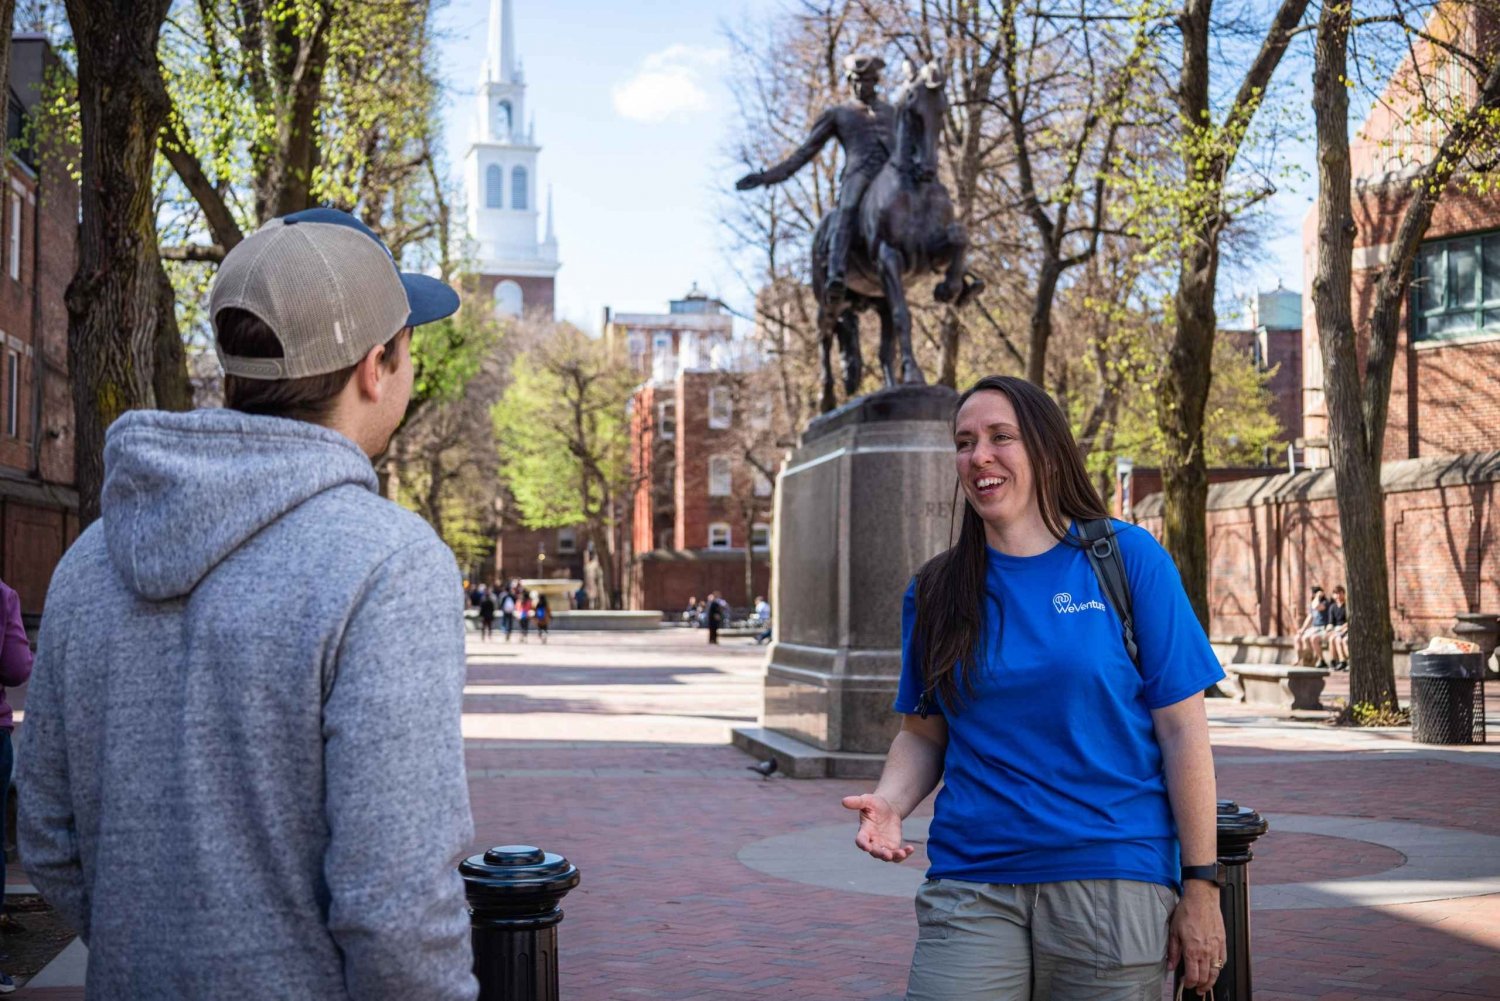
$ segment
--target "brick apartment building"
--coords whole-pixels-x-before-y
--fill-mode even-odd
[[[1500,612],[1500,437],[1500,195],[1476,196],[1455,185],[1436,207],[1418,255],[1398,345],[1382,466],[1392,622],[1396,640],[1415,643],[1450,632],[1457,612]],[[1334,478],[1327,466],[1329,424],[1316,322],[1310,297],[1303,303],[1303,420],[1307,463],[1315,469],[1211,487],[1207,507],[1211,632],[1217,637],[1288,634],[1296,630],[1310,584],[1330,587],[1345,579]],[[1434,154],[1441,136],[1430,123],[1412,124],[1412,64],[1420,66],[1427,91],[1435,101],[1475,94],[1475,81],[1464,65],[1427,41],[1418,41],[1351,144],[1355,241],[1352,296],[1356,328],[1366,331],[1376,280],[1410,196],[1410,177]],[[1479,37],[1492,48],[1500,36],[1472,5],[1444,5],[1433,12],[1426,33],[1439,40],[1458,39],[1466,49]],[[1303,223],[1304,275],[1314,274],[1318,222],[1314,209]],[[1137,499],[1135,513],[1143,525],[1160,532],[1160,497]]]
[[[1469,194],[1456,183],[1437,205],[1419,252],[1395,363],[1384,452],[1385,461],[1482,451],[1494,448],[1500,420],[1500,268],[1500,196]],[[1431,100],[1473,98],[1478,83],[1462,62],[1421,41],[1392,79],[1351,145],[1354,220],[1357,227],[1353,265],[1353,308],[1357,327],[1364,328],[1373,305],[1375,284],[1410,196],[1410,178],[1435,152],[1443,135],[1436,124],[1413,124],[1410,111],[1414,103],[1411,58],[1415,58]],[[1310,295],[1303,308],[1304,414],[1310,464],[1327,465],[1328,414],[1323,391],[1323,362]],[[1458,38],[1467,47],[1475,38],[1498,39],[1494,16],[1479,5],[1441,5],[1428,20],[1428,31],[1436,38]],[[1304,274],[1309,282],[1315,270],[1318,220],[1315,206],[1303,224]]]
[[[68,373],[66,288],[76,269],[78,191],[60,154],[21,146],[29,136],[28,124],[42,100],[42,81],[60,62],[43,35],[16,34],[12,41],[6,133],[14,153],[7,158],[6,185],[0,196],[0,576],[19,593],[23,614],[39,615],[55,565],[79,532],[74,473],[74,415]]]
[[[627,601],[631,608],[677,611],[692,597],[718,590],[732,606],[745,607],[768,590],[772,482],[747,461],[746,453],[771,425],[770,400],[746,400],[732,343],[732,318],[723,305],[694,287],[663,314],[606,314],[606,341],[645,379],[631,402],[632,462],[637,486],[632,505]],[[747,591],[747,565],[752,579]]]

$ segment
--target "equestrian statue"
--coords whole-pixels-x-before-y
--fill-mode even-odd
[[[833,338],[838,337],[845,395],[854,395],[864,374],[859,344],[859,314],[874,308],[881,320],[880,360],[886,385],[923,385],[926,381],[912,351],[910,316],[904,286],[905,278],[944,272],[934,291],[935,300],[960,307],[982,289],[984,283],[965,270],[966,232],[955,222],[948,192],[936,178],[938,145],[947,110],[941,65],[932,61],[918,70],[908,61],[905,81],[892,105],[879,99],[877,90],[884,63],[878,56],[851,55],[843,62],[856,101],[829,109],[818,117],[807,140],[779,165],[741,178],[735,186],[741,191],[784,181],[817,155],[830,139],[837,139],[845,156],[837,206],[820,221],[814,235],[812,265],[822,366],[821,411],[833,410],[835,401],[830,355]],[[895,356],[898,344],[902,358],[898,379]]]

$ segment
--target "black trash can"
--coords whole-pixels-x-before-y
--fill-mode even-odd
[[[1412,739],[1417,742],[1431,744],[1468,744],[1485,742],[1485,718],[1483,685],[1484,663],[1480,653],[1438,653],[1414,652],[1411,656],[1411,695]]]

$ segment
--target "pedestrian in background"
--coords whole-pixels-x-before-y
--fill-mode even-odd
[[[514,588],[509,585],[500,599],[499,606],[505,642],[510,642],[515,623],[517,603]]]
[[[724,606],[718,596],[717,592],[712,592],[708,595],[704,617],[708,632],[708,643],[712,645],[718,645],[718,633],[723,624],[725,616]]]
[[[481,641],[487,641],[491,638],[496,610],[496,603],[494,594],[481,584],[481,593],[478,603],[478,608],[481,630]]]
[[[399,273],[388,250],[365,225],[346,213],[315,208],[272,221],[229,251],[213,279],[209,313],[225,378],[225,408],[177,413],[130,410],[107,430],[100,515],[62,557],[49,589],[18,758],[20,848],[31,880],[88,947],[87,997],[203,1001],[246,998],[472,1001],[477,993],[464,888],[452,862],[473,842],[460,724],[464,678],[464,597],[455,557],[422,519],[380,496],[371,457],[382,453],[406,411],[413,383],[411,328],[453,314],[459,297],[433,277]]]
[[[19,594],[0,580],[0,613],[3,617],[3,638],[0,642],[0,687],[0,717],[0,835],[3,835],[5,819],[8,815],[8,793],[14,762],[12,738],[14,723],[12,710],[8,702],[5,689],[25,685],[32,674],[33,657],[22,619]],[[0,971],[0,994],[12,993],[16,988],[13,978]],[[4,904],[4,888],[0,886],[0,912]]]
[[[540,595],[537,600],[534,613],[539,637],[542,644],[547,643],[551,617],[550,608],[546,595]]]
[[[770,640],[772,634],[771,623],[771,607],[763,596],[756,596],[753,613],[757,623],[761,628],[755,638],[755,642],[759,645]]]
[[[522,589],[517,604],[516,614],[519,625],[522,644],[527,642],[534,612],[534,603],[530,594]]]
[[[906,996],[911,1001],[1042,1001],[1053,997],[1122,1001],[1161,997],[1166,970],[1183,960],[1185,988],[1201,993],[1213,984],[1225,959],[1217,864],[1215,782],[1202,690],[1224,677],[1169,556],[1147,531],[1120,521],[1108,521],[1132,597],[1135,651],[1126,646],[1121,620],[1091,563],[1078,524],[1107,516],[1060,407],[1039,388],[1019,378],[987,377],[960,396],[953,426],[956,466],[964,504],[958,543],[920,568],[904,597],[902,671],[894,709],[905,715],[874,793],[843,799],[861,817],[855,844],[877,859],[900,863],[915,850],[901,836],[901,821],[942,782],[926,844],[931,867],[915,901],[919,929]]]

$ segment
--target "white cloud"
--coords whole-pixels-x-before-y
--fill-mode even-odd
[[[612,94],[615,111],[625,118],[646,123],[659,123],[675,117],[684,117],[709,110],[712,103],[709,93],[711,73],[727,61],[727,51],[715,48],[697,48],[678,44],[648,55],[634,75],[614,88]]]

